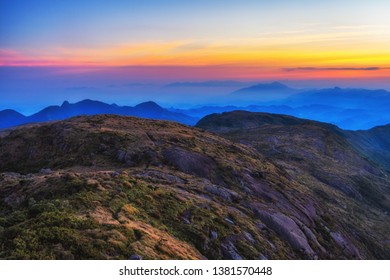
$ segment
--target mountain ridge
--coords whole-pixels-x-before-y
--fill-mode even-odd
[[[0,111],[0,129],[30,123],[42,122],[56,120],[62,120],[71,117],[81,115],[110,114],[115,114],[127,116],[137,116],[141,117],[177,121],[186,124],[194,124],[198,120],[194,118],[181,113],[172,112],[163,108],[154,102],[152,101],[141,103],[133,107],[127,106],[119,106],[115,104],[109,104],[99,101],[88,99],[86,99],[75,103],[69,103],[68,101],[64,101],[61,106],[56,105],[47,107],[36,113],[29,116],[25,116],[13,110],[6,110]]]
[[[3,249],[0,258],[33,259],[125,259],[132,258],[157,259],[387,259],[389,255],[388,231],[390,227],[389,217],[385,212],[388,207],[389,189],[385,185],[388,180],[379,169],[353,150],[336,127],[286,116],[260,115],[268,123],[259,126],[249,112],[225,113],[225,116],[244,122],[248,119],[252,122],[243,129],[237,125],[218,130],[218,134],[206,131],[207,127],[195,128],[172,122],[108,115],[81,116],[63,120],[14,128],[0,138],[0,199],[1,203],[0,240]],[[210,124],[217,115],[208,120]],[[223,126],[223,122],[212,125]]]

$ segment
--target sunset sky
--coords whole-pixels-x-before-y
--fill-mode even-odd
[[[262,1],[238,0],[154,1],[150,0],[114,1],[87,0],[83,1],[41,1],[0,0],[0,97],[9,96],[9,102],[0,101],[0,109],[17,104],[17,98],[44,99],[48,102],[48,91],[52,94],[49,100],[58,102],[70,95],[69,99],[77,99],[76,94],[69,93],[69,89],[78,89],[78,96],[86,97],[95,94],[106,100],[113,96],[113,100],[126,100],[118,98],[124,91],[114,92],[101,87],[112,88],[118,85],[143,83],[161,84],[179,81],[228,80],[259,82],[279,80],[301,87],[328,86],[364,86],[372,88],[390,88],[390,1],[341,0],[335,1],[284,0]]]

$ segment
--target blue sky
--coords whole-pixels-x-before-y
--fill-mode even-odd
[[[249,0],[179,1],[105,1],[99,0],[71,1],[42,1],[0,0],[0,98],[0,109],[12,106],[32,111],[32,106],[43,106],[50,102],[60,102],[65,99],[76,99],[85,97],[132,103],[143,98],[155,98],[156,90],[137,92],[128,88],[120,92],[109,87],[113,84],[144,83],[163,84],[178,81],[227,80],[251,81],[255,82],[281,80],[300,87],[327,86],[354,86],[376,88],[390,88],[390,16],[390,1],[339,0],[321,1],[295,0],[253,1]],[[88,91],[70,92],[67,88],[84,88]],[[167,103],[175,101],[173,96],[166,96]],[[29,105],[20,105],[20,99]]]

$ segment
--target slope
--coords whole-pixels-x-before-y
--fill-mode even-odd
[[[322,259],[389,258],[385,232],[389,230],[388,218],[379,207],[373,207],[367,215],[366,205],[335,190],[321,185],[322,193],[301,182],[282,167],[276,165],[250,146],[239,144],[204,131],[175,123],[109,115],[77,117],[53,123],[32,125],[11,130],[0,138],[0,234],[1,258],[10,259],[123,259],[134,258],[155,259]],[[332,202],[327,201],[323,196],[332,197]],[[357,210],[353,216],[349,209]],[[365,222],[368,216],[372,225]],[[362,222],[359,228],[354,222]]]

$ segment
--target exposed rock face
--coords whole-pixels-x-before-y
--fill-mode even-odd
[[[223,255],[225,259],[238,260],[242,260],[243,258],[239,254],[233,240],[231,239],[229,240],[227,240],[221,244],[221,248]]]
[[[281,213],[269,213],[265,211],[261,210],[256,210],[257,214],[262,221],[270,228],[280,235],[284,239],[296,250],[300,250],[306,254],[308,258],[312,259],[316,258],[316,255],[312,248],[311,248],[305,235],[295,222],[289,217]]]
[[[241,196],[235,192],[227,189],[226,188],[214,185],[206,185],[204,189],[207,193],[211,193],[212,194],[220,197],[230,202],[236,202],[240,200],[241,198]]]
[[[360,252],[359,251],[353,244],[349,242],[338,232],[331,232],[330,234],[333,240],[340,246],[343,251],[347,253],[350,257],[355,258],[361,258]]]
[[[212,176],[216,168],[216,164],[214,160],[210,157],[206,155],[198,153],[190,152],[180,148],[170,148],[172,149],[167,149],[163,151],[163,156],[165,161],[170,165],[174,166],[180,171],[201,177],[210,179]]]

